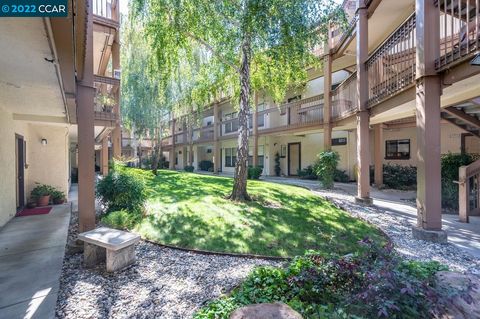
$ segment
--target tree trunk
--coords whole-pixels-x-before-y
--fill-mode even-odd
[[[248,118],[249,110],[250,88],[250,54],[251,56],[250,40],[247,38],[243,40],[242,47],[242,62],[240,70],[240,82],[241,86],[240,99],[240,108],[238,116],[239,124],[239,129],[237,153],[237,160],[235,168],[233,189],[231,195],[228,197],[232,200],[239,201],[251,200],[251,199],[247,192],[248,149]]]

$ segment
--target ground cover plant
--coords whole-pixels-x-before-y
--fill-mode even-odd
[[[128,172],[143,180],[146,186],[146,216],[134,222],[128,213],[128,208],[110,212],[103,217],[103,222],[113,227],[130,229],[155,242],[195,249],[200,249],[221,252],[246,253],[276,256],[288,256],[303,255],[306,250],[349,252],[360,250],[359,240],[369,235],[376,242],[382,242],[386,239],[377,228],[342,211],[326,200],[302,188],[254,180],[249,183],[249,192],[255,200],[244,202],[233,202],[226,198],[232,186],[233,178],[160,170],[157,177],[150,171],[128,168]]]
[[[381,246],[365,238],[361,243],[366,248],[361,252],[343,255],[321,252],[310,252],[303,257],[297,257],[285,268],[263,267],[255,269],[240,286],[232,291],[229,295],[213,301],[195,314],[194,318],[199,319],[214,318],[218,319],[227,318],[236,309],[245,305],[259,303],[282,302],[288,304],[305,318],[430,318],[443,312],[443,305],[451,296],[435,286],[434,278],[435,272],[448,269],[437,262],[404,261],[393,252],[391,244]]]

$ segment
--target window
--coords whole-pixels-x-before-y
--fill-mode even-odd
[[[257,119],[257,123],[258,127],[264,127],[265,123],[265,114],[258,114]],[[251,114],[249,114],[249,128],[253,128],[253,109]],[[257,106],[258,113],[265,110],[265,104],[263,103],[259,104]]]
[[[236,161],[236,148],[226,148],[225,151],[225,167],[235,167]]]
[[[386,141],[386,154],[385,159],[410,159],[410,139],[403,139],[401,140],[390,140]]]
[[[258,166],[263,168],[264,166],[264,147],[263,145],[259,145],[258,148],[258,160],[257,164]],[[253,147],[250,147],[249,150],[248,164],[249,166],[253,166]]]

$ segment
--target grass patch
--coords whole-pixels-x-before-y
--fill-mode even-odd
[[[381,233],[373,226],[353,217],[321,198],[302,188],[259,181],[248,181],[248,193],[256,200],[245,203],[236,203],[224,198],[229,194],[233,184],[232,178],[202,175],[191,173],[161,170],[156,177],[149,171],[130,169],[136,174],[143,177],[147,186],[146,216],[134,224],[131,219],[127,219],[124,212],[120,213],[112,212],[102,220],[114,227],[126,227],[139,233],[145,238],[159,243],[180,246],[186,248],[225,252],[258,254],[274,256],[288,256],[303,255],[306,250],[312,250],[324,252],[347,253],[361,249],[358,241],[367,237],[379,243],[385,240]],[[123,218],[128,222],[123,225]]]

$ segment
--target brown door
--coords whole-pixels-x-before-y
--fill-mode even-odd
[[[289,143],[288,146],[288,175],[291,176],[298,176],[298,172],[301,168],[301,144],[299,143]]]
[[[16,159],[17,191],[17,208],[23,208],[25,204],[25,184],[24,180],[25,156],[25,144],[23,136],[16,135]]]

